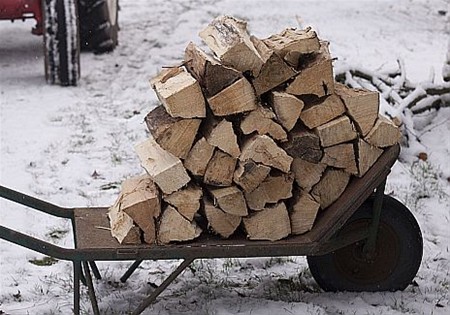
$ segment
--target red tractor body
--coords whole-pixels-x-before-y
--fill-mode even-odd
[[[92,50],[97,53],[110,52],[117,46],[118,18],[118,0],[0,0],[0,20],[9,20],[13,22],[19,20],[34,19],[36,23],[31,32],[36,35],[44,35],[44,50],[46,79],[51,84],[57,83],[63,85],[76,85],[79,77],[79,54],[81,48]]]
[[[36,19],[36,27],[32,29],[32,33],[36,35],[42,35],[43,18],[42,9],[42,5],[41,0],[2,0],[0,3],[0,20],[9,20],[13,21],[15,20]]]

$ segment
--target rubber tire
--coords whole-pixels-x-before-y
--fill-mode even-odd
[[[356,243],[322,256],[308,256],[307,259],[310,270],[314,278],[321,288],[326,291],[352,291],[356,292],[369,291],[391,291],[404,290],[413,280],[416,275],[421,263],[423,252],[423,241],[420,227],[409,209],[397,200],[389,196],[384,196],[383,205],[380,220],[380,226],[375,257],[369,260],[361,254],[364,242]],[[343,227],[340,233],[354,229],[367,228],[372,216],[373,199],[371,198],[361,206]]]
[[[118,33],[119,27],[118,22],[119,0],[78,0],[78,5],[80,24],[80,34],[82,49],[87,50],[91,50],[95,53],[103,53],[113,51],[118,44]]]
[[[76,0],[46,0],[42,1],[44,20],[44,45],[45,67],[46,81],[51,84],[59,84],[63,86],[76,86],[80,76],[80,49],[78,33],[78,18]]]

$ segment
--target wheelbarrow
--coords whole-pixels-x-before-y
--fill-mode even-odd
[[[157,260],[182,259],[181,263],[131,314],[141,314],[195,259],[214,258],[242,258],[253,257],[306,256],[311,273],[321,288],[327,291],[388,291],[403,290],[413,281],[421,262],[423,250],[423,241],[419,226],[411,212],[400,202],[384,193],[386,179],[399,154],[399,146],[395,145],[387,149],[363,177],[352,179],[343,194],[328,208],[319,214],[311,231],[301,235],[293,236],[277,241],[251,241],[246,239],[245,235],[238,235],[228,239],[221,239],[215,235],[206,234],[191,242],[165,245],[121,245],[111,236],[110,232],[97,227],[109,226],[107,215],[108,208],[63,208],[10,189],[0,186],[0,197],[7,199],[54,216],[71,219],[74,236],[74,248],[63,248],[0,225],[0,238],[55,258],[73,262],[74,278],[74,314],[80,314],[80,282],[86,283],[94,314],[100,314],[91,274],[100,279],[100,274],[95,261],[134,261],[120,280],[125,283],[143,260]]]

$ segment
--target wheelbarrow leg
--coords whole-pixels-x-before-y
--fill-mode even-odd
[[[120,279],[121,282],[124,283],[128,280],[128,279],[134,272],[139,266],[143,261],[144,260],[136,260],[123,275]]]
[[[89,261],[89,265],[91,268],[92,272],[97,280],[98,280],[102,279],[101,275],[97,266],[95,262],[96,261]]]
[[[151,295],[146,298],[138,307],[138,308],[131,313],[133,315],[137,315],[142,313],[149,305],[153,303],[156,299],[178,276],[178,275],[190,265],[194,259],[195,258],[187,258],[153,291]]]
[[[74,300],[73,313],[76,315],[80,315],[80,289],[81,265],[79,261],[73,261],[74,275],[73,279],[74,295]]]
[[[79,276],[79,282],[80,280],[82,284],[86,286],[87,284],[87,282],[82,270],[81,262],[79,261],[77,261],[73,263],[78,265],[77,267],[79,271],[78,278]]]
[[[89,266],[88,262],[84,261],[82,262],[86,280],[88,289],[88,293],[91,301],[93,311],[95,315],[100,315],[100,314],[97,301],[93,284]]]
[[[364,246],[363,250],[364,254],[370,256],[374,253],[376,246],[379,225],[381,214],[384,194],[386,183],[385,179],[377,188],[375,193],[375,197],[373,205],[373,212],[372,221],[369,227],[368,239]]]

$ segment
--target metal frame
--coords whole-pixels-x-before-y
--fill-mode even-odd
[[[116,243],[111,246],[103,244],[97,247],[82,243],[82,234],[89,232],[79,222],[89,223],[93,215],[106,214],[107,208],[63,208],[5,187],[0,185],[0,197],[55,216],[70,219],[72,223],[74,238],[74,248],[62,248],[0,225],[0,238],[52,257],[73,262],[74,277],[74,314],[80,315],[80,281],[87,286],[94,314],[100,314],[91,273],[98,279],[102,278],[94,261],[104,260],[133,260],[134,262],[120,279],[123,283],[131,276],[143,260],[174,259],[183,259],[182,263],[142,302],[132,314],[140,314],[188,267],[193,260],[203,258],[235,258],[275,256],[310,256],[326,254],[367,238],[364,252],[370,256],[375,246],[387,175],[399,155],[399,145],[388,148],[367,173],[361,178],[354,178],[338,200],[319,216],[312,230],[305,234],[274,242],[266,241],[248,241],[244,238],[224,240],[208,236],[189,243],[159,246],[149,245],[127,246]],[[375,198],[373,209],[374,213],[372,223],[367,229],[345,233],[337,233],[356,210],[371,196]],[[108,235],[112,242],[112,237]]]

